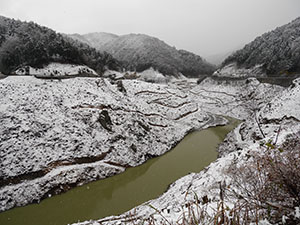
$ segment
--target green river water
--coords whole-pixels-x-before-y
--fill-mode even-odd
[[[71,223],[93,219],[98,219],[107,216],[120,214],[144,202],[157,197],[163,193],[172,182],[185,175],[191,172],[199,172],[217,158],[216,148],[223,140],[228,132],[237,126],[239,121],[231,119],[229,125],[216,127],[194,132],[186,136],[174,149],[162,156],[149,160],[141,166],[127,169],[124,173],[105,179],[87,184],[73,189],[63,194],[51,197],[42,201],[38,204],[33,204],[23,207],[16,208],[0,213],[0,225],[65,225]]]

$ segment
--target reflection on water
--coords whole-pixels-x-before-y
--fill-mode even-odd
[[[70,223],[92,219],[97,219],[107,216],[120,214],[146,201],[157,197],[164,192],[169,185],[177,179],[191,172],[199,172],[217,157],[216,147],[224,139],[226,134],[238,124],[238,121],[234,120],[229,125],[217,127],[195,132],[185,137],[173,150],[162,156],[150,160],[146,163],[137,167],[127,169],[124,173],[102,180],[91,183],[71,190],[66,193],[44,200],[39,204],[34,204],[24,207],[17,208],[1,213],[0,214],[0,225],[64,225]]]

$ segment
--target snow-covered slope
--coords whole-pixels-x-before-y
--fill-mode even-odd
[[[202,74],[210,74],[214,71],[215,67],[207,62],[199,56],[183,50],[178,50],[174,47],[172,47],[157,38],[142,34],[132,34],[117,36],[113,34],[103,33],[90,33],[82,36],[74,35],[70,35],[70,37],[88,44],[101,51],[105,51],[113,55],[113,57],[122,62],[128,70],[133,70],[142,71],[152,67],[165,74],[174,75],[181,73],[187,76],[191,76],[196,77]]]
[[[92,69],[86,66],[69,64],[51,63],[49,64],[43,68],[34,68],[29,66],[20,68],[14,72],[16,73],[14,74],[21,75],[28,75],[49,76],[62,76],[91,75],[97,76],[98,74]]]
[[[239,68],[245,68],[247,69],[252,68],[258,65],[262,65],[264,70],[268,74],[279,74],[300,73],[300,17],[287,24],[283,26],[279,27],[272,31],[264,34],[245,46],[244,48],[236,52],[224,60],[223,67],[229,64],[236,63]]]
[[[111,70],[107,70],[103,75],[103,77],[108,78],[109,78],[114,81],[128,79],[134,79],[151,83],[167,83],[171,81],[172,80],[187,79],[184,75],[180,74],[179,73],[176,77],[171,75],[165,75],[156,70],[151,67],[151,68],[148,69],[141,72],[134,72],[130,71],[120,72]]]
[[[224,66],[217,70],[213,73],[213,76],[220,77],[242,78],[253,77],[258,77],[256,78],[262,77],[266,77],[266,75],[262,67],[262,65],[257,65],[252,68],[247,69],[245,68],[239,68],[236,63],[232,63]]]
[[[262,115],[268,120],[276,119],[280,119],[284,117],[291,117],[298,120],[300,123],[300,78],[294,80],[292,86],[285,90],[279,95],[267,104],[263,110]]]
[[[27,204],[66,190],[73,186],[119,173],[129,166],[135,166],[154,156],[160,155],[169,150],[190,131],[194,129],[201,129],[219,124],[223,124],[226,120],[217,115],[224,115],[239,118],[248,118],[255,108],[263,106],[262,102],[269,102],[281,88],[265,84],[261,84],[254,79],[231,84],[227,83],[219,83],[209,79],[204,80],[201,85],[197,85],[195,80],[175,80],[168,84],[152,84],[135,80],[121,80],[112,85],[107,79],[97,78],[77,78],[65,80],[43,80],[32,77],[16,76],[0,80],[0,117],[1,121],[0,134],[0,211],[6,210],[13,207]]]
[[[158,71],[156,71],[152,68],[149,69],[144,71],[139,74],[140,78],[141,79],[145,81],[152,82],[158,82],[156,83],[166,82],[168,79],[162,74]]]
[[[107,69],[113,69],[118,70],[118,63],[109,54],[100,52],[86,44],[77,42],[70,38],[57,33],[49,28],[44,27],[32,22],[24,22],[0,16],[0,71],[6,74],[10,74],[20,67],[27,66],[38,68],[44,67],[46,65],[53,62],[57,62],[67,64],[85,65],[91,68],[101,74]]]
[[[187,175],[173,183],[167,191],[157,199],[151,200],[119,216],[113,216],[95,221],[89,221],[79,224],[83,225],[114,224],[126,224],[126,221],[134,221],[135,223],[151,221],[156,221],[156,224],[162,223],[173,224],[179,223],[183,221],[184,215],[194,217],[190,214],[192,209],[196,217],[202,215],[202,224],[214,224],[220,203],[224,200],[224,207],[226,207],[226,212],[234,211],[234,202],[238,201],[238,196],[245,196],[248,194],[243,192],[242,186],[247,184],[238,183],[230,172],[234,166],[238,167],[244,165],[251,164],[252,156],[262,153],[262,147],[261,143],[267,143],[276,141],[276,145],[279,146],[285,142],[287,136],[293,134],[299,134],[300,127],[299,118],[300,106],[298,103],[300,91],[299,80],[294,81],[294,85],[288,89],[284,89],[277,87],[269,88],[269,91],[274,90],[272,94],[265,93],[267,86],[263,88],[260,83],[252,79],[252,90],[248,87],[242,95],[250,101],[255,101],[259,99],[264,99],[263,95],[267,94],[270,101],[260,101],[260,104],[253,104],[252,110],[253,114],[243,123],[231,132],[219,149],[222,153],[221,157],[200,173]],[[220,198],[220,187],[230,193],[222,201]],[[214,90],[210,88],[213,94],[218,92]],[[220,86],[222,88],[221,92],[227,88]],[[272,99],[271,94],[277,97]],[[258,224],[271,224],[267,222]],[[205,81],[211,83],[211,81]]]

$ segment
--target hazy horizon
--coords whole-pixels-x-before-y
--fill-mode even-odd
[[[256,37],[277,27],[285,24],[300,16],[300,1],[296,0],[193,0],[186,1],[182,0],[97,0],[76,1],[72,0],[45,0],[41,1],[35,0],[0,0],[0,14],[7,17],[28,21],[32,21],[62,33],[77,33],[82,34],[96,32],[104,32],[122,35],[133,33],[141,33],[156,37],[170,45],[196,53],[204,57],[227,53],[236,50],[251,41]]]

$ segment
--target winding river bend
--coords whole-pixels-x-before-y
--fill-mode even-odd
[[[15,208],[6,212],[0,213],[0,225],[65,225],[71,223],[93,219],[98,219],[107,216],[120,214],[144,202],[157,197],[165,191],[170,184],[179,178],[191,172],[199,172],[217,158],[216,148],[223,140],[228,132],[238,125],[240,121],[230,119],[230,123],[225,126],[220,126],[199,131],[194,132],[186,136],[174,149],[162,156],[149,160],[141,166],[127,169],[124,173],[102,180],[91,183],[71,190],[66,193],[43,200],[40,204],[33,204],[23,207]]]

